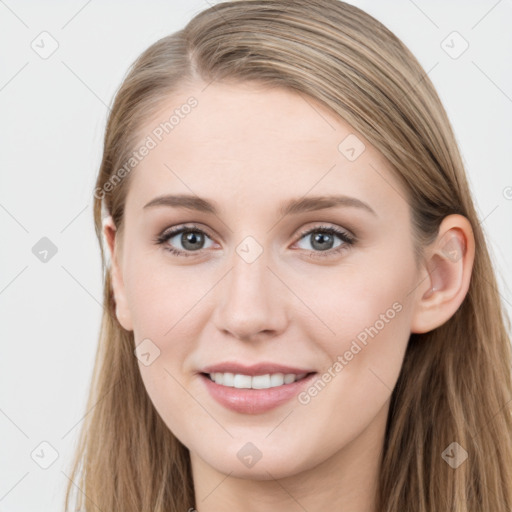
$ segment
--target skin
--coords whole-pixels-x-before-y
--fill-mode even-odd
[[[399,375],[410,332],[429,332],[449,319],[459,307],[468,289],[474,255],[474,240],[468,220],[457,214],[444,218],[437,240],[425,250],[426,259],[418,268],[414,259],[410,210],[401,187],[383,156],[349,125],[314,100],[285,89],[266,89],[253,84],[197,83],[169,99],[160,112],[141,129],[141,140],[193,94],[199,105],[141,161],[131,175],[122,233],[108,219],[103,231],[111,254],[113,283],[117,317],[123,328],[134,331],[135,346],[148,337],[161,353],[148,367],[138,362],[144,383],[152,402],[171,431],[190,451],[198,512],[244,509],[250,511],[287,510],[366,512],[375,510],[374,499],[391,393]],[[328,371],[362,331],[373,325],[397,302],[401,308],[307,405],[294,399],[270,411],[254,415],[237,413],[223,407],[211,397],[197,373],[204,365],[230,360],[246,362],[272,361],[315,370],[321,375]],[[370,205],[376,215],[355,207],[334,207],[281,217],[277,209],[288,199],[335,193],[356,197]],[[188,257],[175,256],[152,240],[165,230],[192,221],[207,233]],[[219,215],[165,206],[143,208],[154,197],[169,194],[194,194],[217,204]],[[322,225],[332,226],[353,234],[358,240],[338,254],[320,257],[343,243],[337,236],[322,249],[314,245],[313,233],[301,237],[301,231]],[[355,161],[349,161],[337,148],[349,133],[355,134],[367,147]],[[235,250],[246,236],[253,236],[263,251],[250,265]],[[247,468],[236,455],[250,441],[263,455],[255,465]],[[165,244],[186,251],[180,234]],[[447,245],[457,252],[458,258],[448,257]]]

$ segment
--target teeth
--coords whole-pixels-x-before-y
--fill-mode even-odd
[[[255,389],[266,389],[271,387],[271,379],[269,374],[265,374],[267,375],[253,376],[251,379],[251,387]]]
[[[284,384],[290,384],[305,377],[308,374],[304,373],[299,375],[293,374],[286,374],[280,373],[252,376],[240,374],[226,373],[222,373],[217,373],[209,374],[210,379],[214,381],[215,383],[229,387],[253,389],[266,389],[281,386]]]
[[[234,377],[234,387],[237,388],[251,388],[251,382],[252,380],[250,376],[248,376],[240,374],[235,374]]]

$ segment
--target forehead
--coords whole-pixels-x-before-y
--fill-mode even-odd
[[[387,161],[367,140],[346,122],[322,104],[309,96],[284,88],[268,88],[254,83],[201,83],[173,95],[163,102],[158,113],[145,123],[140,132],[140,142],[152,138],[154,146],[135,168],[129,193],[139,204],[163,193],[177,192],[219,197],[219,202],[227,201],[236,195],[240,204],[264,195],[268,203],[273,198],[302,196],[310,191],[316,195],[329,192],[358,194],[381,204],[397,199],[399,184],[389,170]],[[185,108],[191,97],[195,98],[195,106]],[[374,193],[377,186],[379,194]]]

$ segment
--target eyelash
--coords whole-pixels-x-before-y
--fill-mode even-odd
[[[308,235],[317,232],[321,232],[325,234],[336,235],[344,242],[334,249],[330,249],[326,251],[309,251],[311,257],[318,258],[331,257],[351,247],[356,242],[356,238],[346,232],[331,226],[316,226],[300,233],[299,240]],[[199,232],[211,238],[205,231],[197,226],[192,224],[192,225],[178,227],[162,233],[154,239],[154,243],[158,245],[162,245],[175,236],[184,232]],[[201,252],[201,250],[197,251],[183,251],[175,249],[171,247],[164,247],[164,249],[177,256],[189,257]]]

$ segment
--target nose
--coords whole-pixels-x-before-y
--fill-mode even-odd
[[[274,337],[280,334],[286,327],[288,321],[287,312],[287,304],[289,299],[286,294],[286,287],[267,266],[268,262],[264,252],[253,263],[248,263],[235,252],[231,269],[217,288],[218,299],[213,318],[213,322],[219,330],[240,340],[246,341]]]

